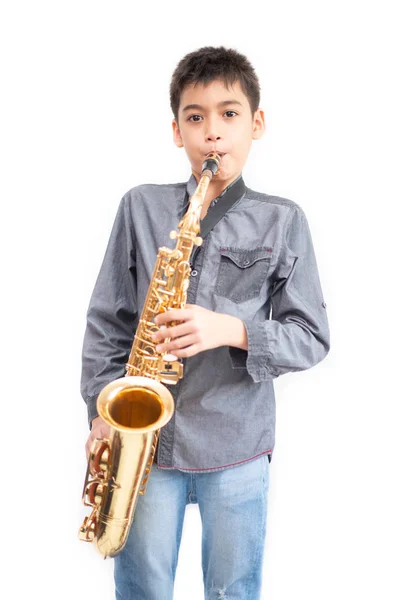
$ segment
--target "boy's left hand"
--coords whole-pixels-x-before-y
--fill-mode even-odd
[[[180,358],[190,357],[205,350],[227,345],[247,349],[247,334],[243,322],[236,317],[215,312],[196,305],[186,304],[184,309],[173,309],[159,315],[154,319],[157,326],[167,325],[172,321],[177,321],[179,324],[161,329],[160,331],[153,335],[153,340],[158,342],[157,351],[163,353],[171,353]],[[169,342],[163,343],[166,338],[170,338]]]

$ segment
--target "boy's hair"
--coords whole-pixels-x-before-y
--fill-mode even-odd
[[[192,52],[183,57],[178,64],[173,74],[170,86],[170,102],[172,111],[177,122],[181,94],[187,86],[199,83],[206,85],[216,80],[222,80],[227,88],[238,81],[249,102],[252,113],[252,116],[259,107],[260,97],[260,87],[258,78],[253,67],[247,58],[235,50],[222,47],[215,47],[207,46]]]

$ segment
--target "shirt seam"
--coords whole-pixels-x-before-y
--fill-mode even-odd
[[[239,465],[245,463],[262,456],[266,454],[272,453],[273,449],[269,449],[261,453],[253,456],[244,460],[229,464],[216,467],[196,468],[188,468],[176,466],[172,466],[162,465],[157,463],[158,468],[170,469],[174,469],[197,472],[206,471],[216,471]]]
[[[275,267],[272,272],[271,277],[275,272],[280,262],[281,256],[283,252],[285,236],[288,228],[288,224],[289,218],[293,213],[294,211],[294,207],[289,207],[290,210],[289,210],[285,220],[284,225],[282,229],[282,233],[280,246],[279,251],[277,258]]]

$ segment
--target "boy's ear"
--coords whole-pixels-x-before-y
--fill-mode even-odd
[[[253,133],[252,138],[253,140],[260,139],[263,135],[265,131],[265,120],[264,111],[261,109],[257,109],[257,110],[254,115],[253,120]]]
[[[174,118],[172,122],[172,123],[174,144],[175,143],[177,147],[182,148],[184,144],[181,135],[178,124]]]

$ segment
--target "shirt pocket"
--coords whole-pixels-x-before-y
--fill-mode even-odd
[[[216,284],[214,291],[216,295],[227,298],[236,303],[241,303],[256,297],[259,295],[261,288],[266,279],[271,261],[272,248],[268,247],[260,247],[255,249],[221,248],[220,252],[221,255]]]

